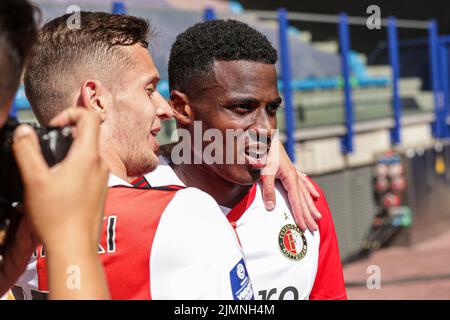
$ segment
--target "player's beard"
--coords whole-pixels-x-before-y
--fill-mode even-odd
[[[132,118],[130,114],[123,111],[114,114],[112,125],[113,144],[116,149],[125,167],[127,176],[130,177],[138,177],[154,170],[159,163],[158,158],[153,150],[150,141],[151,123],[149,124],[142,119]]]
[[[146,143],[141,143],[135,144],[128,144],[127,147],[126,153],[123,159],[127,172],[127,177],[136,177],[141,176],[152,171],[156,168],[159,163],[158,157],[156,155]]]
[[[149,137],[144,135],[140,136],[135,135],[138,132],[145,132],[149,130],[137,130],[119,131],[120,126],[114,131],[114,143],[116,148],[119,146],[118,153],[125,167],[127,176],[130,177],[138,177],[154,170],[159,163],[159,161],[149,142]]]

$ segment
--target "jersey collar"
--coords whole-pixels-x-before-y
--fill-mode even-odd
[[[169,164],[167,159],[161,156],[159,158],[159,164],[155,170],[144,175],[150,185],[154,187],[170,185],[175,185],[179,186],[186,187],[186,186],[176,174]]]
[[[129,183],[118,177],[112,174],[109,175],[108,183],[108,187],[119,186],[119,185],[124,186],[131,186]]]
[[[227,219],[231,222],[236,222],[245,212],[250,206],[253,202],[255,198],[257,188],[257,184],[254,184],[249,191],[245,196],[237,205],[233,207],[227,215]]]

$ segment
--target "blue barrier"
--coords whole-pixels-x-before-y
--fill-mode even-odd
[[[9,112],[9,115],[14,118],[17,118],[17,113],[16,98],[14,98],[12,102],[11,108]]]
[[[15,97],[14,102],[14,106],[17,112],[19,110],[29,109],[31,108],[30,104],[25,94],[25,90],[23,85],[21,85],[18,90]]]
[[[127,10],[125,4],[121,1],[114,1],[112,5],[112,13],[115,14],[126,14],[127,12]]]
[[[398,87],[398,83],[400,76],[399,56],[398,39],[396,20],[394,17],[388,17],[388,40],[389,54],[392,71],[392,95],[393,93],[392,102],[394,123],[394,127],[390,130],[391,141],[391,145],[395,146],[400,143],[401,118],[402,108],[399,93]]]
[[[450,138],[450,128],[447,122],[448,117],[450,117],[450,98],[449,63],[449,54],[448,47],[450,44],[450,36],[440,36],[439,39],[439,64],[440,78],[444,100],[443,111],[442,109],[441,119],[442,125],[444,128],[444,133],[443,138]]]
[[[279,37],[279,48],[283,86],[283,95],[285,110],[284,109],[286,133],[286,150],[292,162],[295,162],[295,142],[294,138],[295,128],[295,114],[293,106],[292,97],[291,76],[290,72],[291,68],[290,63],[289,49],[288,34],[288,29],[289,25],[288,23],[287,12],[285,8],[278,9]]]
[[[448,134],[448,129],[446,121],[447,116],[446,111],[446,99],[444,91],[443,78],[443,73],[448,72],[448,68],[444,71],[441,65],[447,63],[440,60],[447,60],[441,58],[442,52],[439,36],[437,23],[434,19],[429,22],[429,31],[428,35],[429,43],[429,50],[431,69],[431,82],[433,91],[434,103],[435,120],[432,126],[432,134],[437,138],[445,138]],[[446,39],[444,37],[443,41],[444,43]]]
[[[209,7],[204,10],[204,21],[208,21],[216,19],[216,15],[214,9]]]
[[[443,35],[439,37],[441,43],[444,43],[449,44],[450,42],[450,35]]]
[[[449,106],[450,96],[449,89],[450,91],[449,84],[449,75],[448,52],[447,43],[441,39],[439,49],[441,85],[442,85],[443,107],[441,111],[439,116],[442,127],[443,132],[442,133],[442,138],[446,138],[450,136],[449,133],[449,128],[447,124],[447,117],[449,114]]]
[[[341,58],[341,64],[344,86],[345,119],[346,133],[341,139],[342,153],[349,153],[353,152],[353,123],[354,121],[353,112],[352,91],[350,81],[349,55],[350,53],[350,37],[347,14],[345,13],[340,13],[338,26],[339,36],[339,42]]]

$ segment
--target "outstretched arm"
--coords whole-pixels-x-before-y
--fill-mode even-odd
[[[269,156],[269,162],[267,168],[263,169],[262,175],[263,193],[264,202],[267,210],[272,210],[275,206],[275,179],[279,179],[283,186],[287,192],[289,201],[291,207],[297,224],[303,230],[309,229],[313,231],[319,230],[315,219],[320,219],[321,215],[314,204],[313,196],[315,199],[320,196],[317,190],[304,174],[297,170],[289,158],[284,148],[277,137],[272,140]]]

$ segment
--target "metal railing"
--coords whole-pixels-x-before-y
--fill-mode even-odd
[[[337,16],[333,15],[289,12],[282,8],[276,12],[270,11],[251,11],[261,20],[278,20],[279,30],[279,47],[285,106],[286,138],[286,149],[291,159],[295,162],[295,111],[293,106],[289,49],[289,44],[287,36],[289,21],[324,23],[338,24],[338,38],[341,60],[341,69],[343,81],[345,124],[346,132],[341,138],[342,151],[344,154],[353,152],[354,128],[354,105],[352,97],[352,87],[350,83],[351,72],[349,62],[349,56],[351,48],[349,25],[367,26],[367,17],[355,17],[342,13]],[[390,130],[391,145],[395,146],[401,143],[402,107],[398,84],[400,77],[400,68],[398,38],[397,28],[410,28],[428,30],[429,35],[430,61],[433,88],[435,121],[431,124],[434,137],[439,139],[450,137],[450,133],[448,119],[450,115],[450,100],[448,68],[448,52],[447,47],[450,43],[450,36],[438,37],[437,21],[402,20],[391,16],[386,19],[381,19],[380,25],[387,28],[387,39],[390,65],[392,70],[391,84],[392,88],[392,108],[393,126]]]

